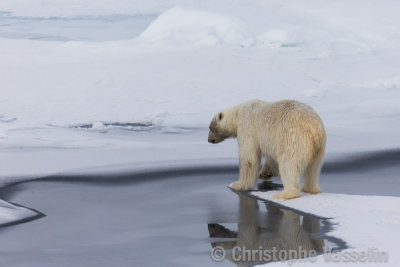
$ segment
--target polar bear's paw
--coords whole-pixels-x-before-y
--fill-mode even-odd
[[[245,191],[253,189],[249,186],[239,181],[238,181],[236,182],[235,182],[229,185],[230,188],[237,191]]]
[[[303,192],[313,194],[317,194],[322,192],[320,188],[318,187],[320,186],[310,187],[311,188],[303,186],[301,190]]]
[[[283,189],[285,190],[281,191],[274,196],[275,199],[281,199],[286,200],[295,198],[300,197],[300,192],[298,190],[292,189]]]
[[[259,172],[259,178],[265,181],[267,181],[271,179],[274,175],[273,174],[270,170],[263,170]]]

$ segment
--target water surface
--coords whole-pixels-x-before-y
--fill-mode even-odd
[[[235,193],[226,187],[235,175],[236,169],[206,170],[189,172],[171,172],[143,175],[143,179],[134,175],[127,175],[95,179],[84,177],[59,177],[23,183],[3,188],[0,193],[1,198],[37,209],[47,216],[34,221],[22,224],[0,228],[0,264],[6,266],[160,266],[247,266],[258,262],[249,260],[235,261],[228,252],[235,246],[252,250],[269,250],[275,247],[281,250],[295,249],[300,246],[307,250],[321,252],[324,246],[339,248],[345,246],[343,241],[325,236],[330,229],[328,221],[315,217],[289,210],[258,200],[243,193]],[[210,256],[212,248],[217,246],[224,248],[228,253],[222,262],[214,262]]]

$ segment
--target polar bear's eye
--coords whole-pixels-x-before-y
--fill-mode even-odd
[[[219,120],[222,120],[223,116],[223,115],[222,111],[220,114],[219,112]]]

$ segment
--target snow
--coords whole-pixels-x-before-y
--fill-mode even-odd
[[[363,84],[365,87],[370,88],[381,88],[385,90],[399,90],[400,88],[400,76],[395,76],[397,77],[393,77],[375,81],[371,82],[367,82]]]
[[[172,132],[207,128],[210,117],[220,109],[253,98],[272,100],[294,98],[312,105],[321,115],[328,130],[328,151],[366,150],[388,148],[399,143],[397,120],[399,112],[398,70],[398,33],[390,27],[398,16],[389,12],[380,28],[363,18],[382,13],[384,5],[391,10],[395,8],[386,2],[376,10],[362,9],[357,17],[342,13],[346,6],[355,3],[337,2],[334,10],[328,11],[325,6],[317,3],[311,5],[286,4],[279,7],[273,1],[268,4],[257,2],[230,6],[223,12],[220,4],[213,6],[208,2],[198,9],[173,7],[162,12],[137,38],[105,42],[60,41],[50,42],[7,38],[0,41],[1,93],[5,100],[1,104],[0,114],[10,117],[13,121],[0,120],[0,129],[8,138],[2,138],[2,145],[12,143],[14,133],[29,128],[43,128],[52,127],[67,128],[95,122],[106,123],[133,123],[152,122],[154,128]],[[36,12],[65,12],[56,16],[99,15],[105,13],[96,9],[91,1],[84,1],[79,12],[60,8],[65,2],[32,1],[26,6],[9,3],[2,8],[21,15],[31,6],[31,16],[37,16]],[[150,7],[147,12],[158,12],[153,4],[138,4],[136,9],[125,0],[107,10],[121,14],[139,14],[142,5]],[[337,16],[341,21],[333,21],[332,16]],[[95,5],[100,8],[106,1]],[[80,4],[71,1],[71,6]],[[268,13],[261,17],[261,11]]]
[[[261,199],[271,201],[280,205],[308,213],[328,218],[336,227],[328,234],[346,241],[349,248],[340,253],[355,252],[366,252],[370,249],[376,249],[381,252],[387,252],[389,261],[387,262],[368,262],[368,266],[378,266],[395,265],[400,261],[400,257],[396,250],[398,241],[398,236],[400,236],[400,212],[398,209],[400,202],[400,197],[376,196],[367,196],[335,194],[324,193],[313,195],[303,193],[300,198],[285,201],[274,199],[275,191],[270,191],[266,192],[252,192],[251,194]],[[313,262],[297,262],[296,265],[306,266],[325,265],[329,265],[333,263],[326,260],[327,255],[319,255]],[[351,262],[351,266],[364,266],[366,262]],[[283,263],[271,263],[264,266],[278,265]],[[350,264],[350,262],[341,262],[344,263]]]
[[[321,116],[325,124],[328,136],[327,155],[396,148],[400,142],[399,127],[400,105],[400,59],[399,2],[387,0],[382,1],[340,0],[336,1],[240,0],[203,1],[185,0],[148,1],[138,0],[1,0],[0,6],[0,179],[2,184],[18,180],[78,170],[82,171],[111,165],[120,166],[148,164],[155,161],[176,164],[185,160],[205,160],[228,159],[236,163],[237,148],[232,140],[216,146],[206,144],[209,119],[221,109],[254,98],[273,101],[285,98],[300,100],[312,106]]]
[[[38,213],[23,207],[17,206],[2,200],[0,200],[0,225],[2,225],[17,221],[24,220],[37,216],[38,216]]]
[[[256,44],[264,46],[268,48],[275,48],[289,46],[296,46],[296,43],[298,43],[298,40],[294,39],[289,34],[287,31],[280,29],[271,29],[264,33],[260,34],[256,36]]]
[[[255,42],[248,34],[245,24],[239,20],[228,16],[218,15],[207,12],[184,8],[172,8],[160,15],[138,38],[138,39],[147,43],[160,43],[164,45],[167,41],[176,44],[183,43],[193,45],[201,45],[212,46],[218,44],[246,46],[250,46]]]

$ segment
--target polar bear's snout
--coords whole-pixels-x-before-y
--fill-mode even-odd
[[[208,142],[213,144],[217,143],[216,140],[217,138],[215,132],[217,129],[217,123],[215,119],[213,119],[209,127],[209,129]]]
[[[217,138],[214,133],[210,130],[208,137],[208,142],[214,144],[218,143],[217,140]]]
[[[216,144],[222,142],[226,139],[230,137],[231,136],[227,133],[221,130],[212,130],[210,129],[208,137],[208,142],[214,144]]]
[[[208,142],[211,143],[215,144],[215,140],[212,135],[212,133],[210,130],[208,137]]]

